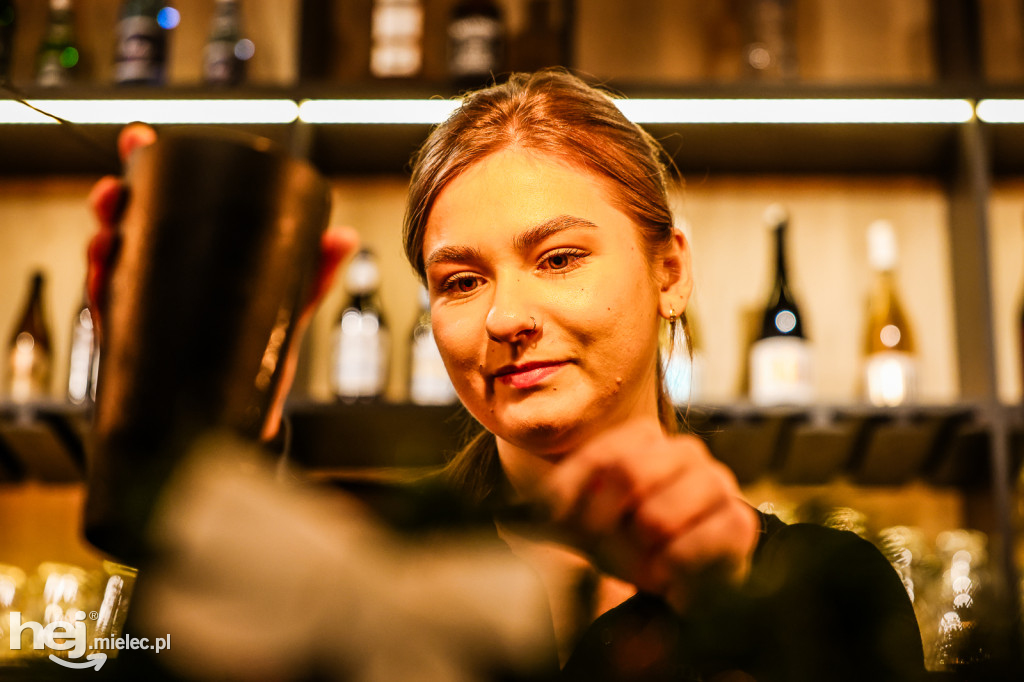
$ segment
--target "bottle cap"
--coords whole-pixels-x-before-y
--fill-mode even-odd
[[[378,288],[380,281],[379,269],[374,255],[366,250],[361,250],[353,259],[346,272],[345,283],[346,290],[352,295],[363,295],[373,292]]]
[[[781,204],[775,203],[768,206],[765,210],[763,215],[763,219],[767,227],[774,230],[787,225],[789,221],[789,215],[787,209]]]
[[[869,225],[867,231],[869,264],[872,269],[882,271],[894,270],[897,262],[898,253],[894,230],[891,221],[881,219],[873,222]]]

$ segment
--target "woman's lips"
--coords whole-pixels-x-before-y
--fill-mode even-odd
[[[529,364],[511,371],[504,371],[496,377],[497,381],[516,389],[526,389],[537,385],[569,363],[567,362],[557,362],[555,363]]]

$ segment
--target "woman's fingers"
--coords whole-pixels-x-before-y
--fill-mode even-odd
[[[157,137],[156,131],[151,127],[143,123],[131,123],[121,130],[118,139],[118,148],[119,156],[123,163],[127,161],[133,151],[138,148],[152,143],[156,141]]]
[[[545,485],[554,520],[607,570],[645,589],[671,598],[673,604],[683,604],[695,580],[710,569],[726,580],[735,581],[745,578],[756,541],[758,524],[756,513],[741,498],[737,482],[729,469],[712,457],[703,442],[691,436],[669,436],[645,423],[633,423],[612,429],[568,457],[554,469]]]

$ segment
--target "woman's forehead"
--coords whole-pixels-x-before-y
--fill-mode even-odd
[[[537,224],[558,215],[573,215],[600,224],[617,214],[624,217],[613,204],[611,183],[603,177],[550,155],[522,149],[507,149],[490,155],[466,169],[442,190],[435,201],[426,225],[425,241],[463,233],[467,235],[487,227],[490,232],[502,227],[519,228]]]

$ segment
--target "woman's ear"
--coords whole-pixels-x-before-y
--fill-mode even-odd
[[[692,292],[693,284],[690,246],[684,233],[680,228],[674,227],[671,242],[665,251],[660,263],[660,274],[661,288],[659,310],[662,316],[666,318],[677,317],[684,312]]]

